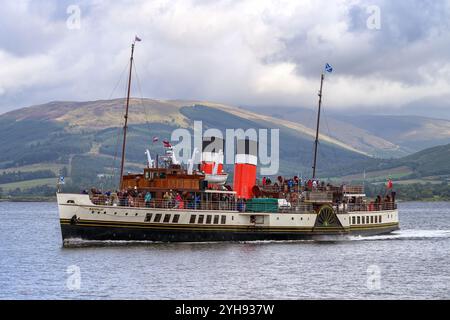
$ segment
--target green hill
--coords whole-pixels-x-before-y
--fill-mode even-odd
[[[344,180],[361,180],[365,171],[366,180],[373,181],[383,181],[389,176],[394,179],[406,184],[419,183],[436,183],[447,182],[450,176],[450,144],[429,148],[405,157],[398,159],[370,159],[339,168],[326,172],[325,175],[339,177]]]
[[[65,188],[76,190],[89,187],[94,184],[111,185],[117,178],[120,155],[121,129],[123,122],[124,98],[114,100],[86,102],[54,102],[13,111],[0,116],[0,174],[13,173],[7,183],[0,183],[0,188],[3,192],[17,186],[15,194],[25,193],[29,189],[36,193],[42,192],[35,183],[40,179],[46,179],[42,186],[48,186],[51,181],[63,171],[71,179]],[[160,140],[169,139],[173,130],[180,127],[192,130],[194,120],[202,120],[204,129],[213,127],[222,130],[240,128],[245,129],[276,128],[280,129],[280,174],[310,174],[311,170],[314,130],[295,122],[276,118],[225,105],[199,101],[163,101],[147,99],[132,99],[130,108],[129,131],[127,146],[127,171],[140,171],[147,161],[143,153],[148,147],[154,155],[164,153],[161,143],[152,144],[152,136],[159,136]],[[321,142],[318,167],[324,172],[338,166],[360,162],[369,159],[365,152],[353,146],[326,135],[321,135]],[[37,177],[30,176],[28,189],[26,181],[17,172],[37,172],[47,170],[47,176]],[[14,182],[14,176],[20,177]]]
[[[378,158],[400,158],[427,148],[450,143],[450,121],[446,119],[438,119],[427,117],[400,115],[359,114],[359,112],[330,112],[325,104],[322,117],[322,132],[340,141],[344,141],[356,148]],[[246,107],[250,110],[281,119],[289,119],[310,128],[315,128],[317,115],[315,110],[297,107],[256,108]]]

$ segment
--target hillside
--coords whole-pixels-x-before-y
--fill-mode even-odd
[[[13,111],[0,116],[0,173],[23,177],[17,173],[45,171],[47,174],[40,173],[36,179],[15,181],[10,181],[10,176],[5,176],[8,182],[4,184],[0,183],[0,188],[10,190],[16,186],[22,190],[39,187],[38,179],[48,186],[54,185],[55,178],[63,170],[70,178],[73,188],[88,187],[94,183],[109,183],[112,176],[116,175],[120,157],[120,137],[123,120],[124,98],[107,101],[79,102],[54,102]],[[302,173],[307,176],[311,170],[314,130],[301,124],[225,105],[198,101],[163,101],[147,99],[131,99],[130,120],[127,150],[127,171],[141,170],[145,163],[144,151],[148,147],[153,154],[163,154],[161,143],[152,144],[152,137],[157,136],[161,139],[169,139],[172,131],[180,127],[192,130],[194,120],[202,120],[204,128],[216,128],[222,130],[240,128],[245,129],[276,128],[280,129],[280,145],[281,174]],[[324,171],[337,165],[341,166],[369,159],[364,151],[344,142],[322,134],[318,168]]]
[[[376,115],[372,114],[364,115],[360,114],[354,115],[344,112],[330,112],[326,107],[323,113],[321,125],[322,131],[331,137],[349,144],[378,158],[402,157],[427,148],[450,143],[450,120],[416,116],[400,115]],[[282,119],[289,119],[311,128],[315,128],[317,114],[314,110],[288,107],[276,108],[254,108],[248,107],[249,110],[257,111],[270,116]]]
[[[405,157],[398,159],[370,159],[332,170],[325,173],[328,176],[340,177],[340,179],[349,181],[362,180],[364,171],[365,171],[366,181],[385,181],[388,176],[404,184],[423,183],[448,183],[450,176],[450,144],[440,146],[429,148]]]

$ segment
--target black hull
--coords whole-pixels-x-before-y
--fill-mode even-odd
[[[125,227],[101,226],[88,226],[68,224],[61,224],[61,228],[64,244],[70,243],[70,239],[79,240],[108,241],[141,241],[164,242],[207,242],[260,241],[324,240],[332,240],[345,239],[346,236],[370,236],[390,233],[398,229],[398,225],[392,225],[381,227],[368,228],[363,230],[320,230],[284,231],[273,231],[250,227],[245,229],[233,230],[192,230],[147,228]]]

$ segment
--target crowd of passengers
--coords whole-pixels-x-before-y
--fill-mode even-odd
[[[287,193],[295,192],[308,191],[332,191],[333,186],[329,183],[315,179],[303,180],[297,176],[290,178],[285,178],[280,175],[274,183],[269,177],[263,177],[259,184],[264,189],[265,189]],[[340,187],[345,189],[345,186]]]
[[[230,194],[218,194],[212,193],[207,201],[202,201],[199,193],[189,192],[178,192],[174,190],[166,191],[163,195],[162,199],[155,199],[150,191],[140,191],[136,187],[114,192],[108,191],[104,193],[93,187],[89,192],[86,190],[82,192],[89,195],[94,203],[116,206],[135,207],[170,208],[177,209],[237,209],[240,211],[245,211],[246,203],[246,199],[235,199],[234,195]],[[261,181],[258,181],[258,185],[264,190],[269,190],[281,193],[282,198],[290,204],[294,205],[305,201],[305,192],[316,191],[322,191],[327,192],[339,190],[340,197],[333,199],[333,203],[337,205],[337,210],[345,210],[350,207],[370,211],[392,209],[395,205],[395,201],[396,193],[392,190],[384,196],[378,195],[374,201],[367,202],[359,197],[353,197],[347,198],[341,197],[345,190],[346,186],[342,185],[337,188],[330,184],[316,179],[303,180],[297,176],[287,179],[280,176],[274,184],[269,177],[263,177]]]
[[[279,176],[276,183],[272,183],[271,179],[264,176],[259,184],[263,190],[281,192],[284,199],[291,203],[303,202],[306,199],[305,192],[317,191],[330,192],[334,192],[338,191],[339,196],[333,199],[333,203],[337,205],[337,210],[346,210],[349,206],[353,209],[358,208],[364,211],[387,210],[395,208],[395,204],[396,192],[392,190],[386,190],[386,194],[384,196],[378,195],[374,201],[365,202],[362,197],[356,197],[344,198],[343,195],[348,187],[344,184],[338,187],[332,185],[316,179],[303,180],[296,176],[292,178],[284,178]]]
[[[96,204],[102,204],[114,206],[137,207],[160,208],[185,209],[200,209],[207,205],[212,209],[216,209],[215,206],[219,209],[228,209],[223,205],[230,205],[235,203],[234,195],[230,194],[211,194],[208,201],[202,201],[200,193],[190,192],[180,192],[173,190],[166,191],[163,195],[162,199],[155,199],[151,192],[147,191],[140,191],[137,187],[118,191],[111,191],[103,192],[93,187],[90,191],[84,190],[83,194],[89,194],[92,201]]]

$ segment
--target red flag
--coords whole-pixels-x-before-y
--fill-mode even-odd
[[[172,146],[168,140],[164,140],[163,143],[164,147],[167,148],[171,148]]]
[[[387,184],[387,188],[390,189],[394,188],[393,187],[393,183],[392,180],[389,180]]]

